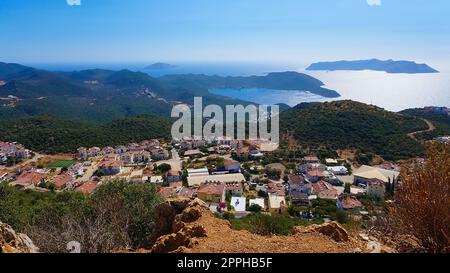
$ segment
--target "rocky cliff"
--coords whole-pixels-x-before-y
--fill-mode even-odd
[[[156,209],[158,232],[151,252],[156,253],[174,252],[193,253],[219,253],[223,252],[230,253],[337,253],[370,252],[367,243],[357,236],[353,237],[343,228],[335,222],[322,225],[315,225],[307,227],[297,227],[293,235],[289,236],[261,236],[245,231],[233,230],[229,222],[216,217],[201,200],[173,200],[162,204]]]
[[[15,232],[10,226],[0,222],[0,253],[37,253],[39,250],[33,243],[27,235]]]

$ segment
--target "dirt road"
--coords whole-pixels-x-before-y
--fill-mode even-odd
[[[409,137],[417,141],[418,141],[417,137],[415,136],[422,133],[429,132],[436,130],[436,128],[432,122],[428,120],[424,119],[423,118],[424,123],[425,121],[426,123],[429,128],[427,130],[423,130],[414,132],[408,134]]]

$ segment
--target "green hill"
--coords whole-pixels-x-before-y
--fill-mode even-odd
[[[55,153],[74,152],[78,147],[85,146],[89,147],[96,146],[111,146],[149,139],[158,138],[166,138],[170,137],[171,119],[146,116],[142,116],[132,117],[107,123],[103,125],[98,125],[67,120],[46,116],[7,121],[0,121],[0,139],[6,141],[16,141],[35,151],[50,153]]]
[[[365,152],[375,153],[388,160],[401,159],[423,154],[423,148],[420,144],[408,137],[407,133],[424,129],[428,126],[420,119],[413,117],[408,117],[395,113],[389,112],[377,107],[351,101],[339,101],[327,103],[307,103],[299,105],[282,113],[280,117],[280,132],[291,132],[302,146],[316,148],[324,146],[335,149],[355,148]]]
[[[424,140],[431,140],[436,137],[441,136],[446,136],[450,135],[450,116],[447,108],[443,107],[426,107],[428,108],[423,108],[407,109],[401,112],[402,114],[414,117],[422,118],[431,121],[436,128],[436,130],[430,132],[426,132],[415,136]]]

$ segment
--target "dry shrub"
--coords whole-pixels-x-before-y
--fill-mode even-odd
[[[393,205],[390,210],[390,216],[391,228],[394,228],[397,234],[413,236],[424,250],[431,253],[450,253],[450,145],[434,143],[427,146],[427,157],[424,163],[418,164],[413,164],[403,169],[401,176],[402,183],[398,188]]]

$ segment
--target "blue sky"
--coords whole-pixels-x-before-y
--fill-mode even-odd
[[[425,62],[441,61],[450,57],[450,1],[446,0],[231,0],[81,0],[81,5],[68,5],[67,0],[0,0],[0,61],[31,63],[96,62],[203,61],[293,62],[306,63],[319,60],[378,58],[408,59]],[[381,1],[380,5],[368,5],[367,1]]]

